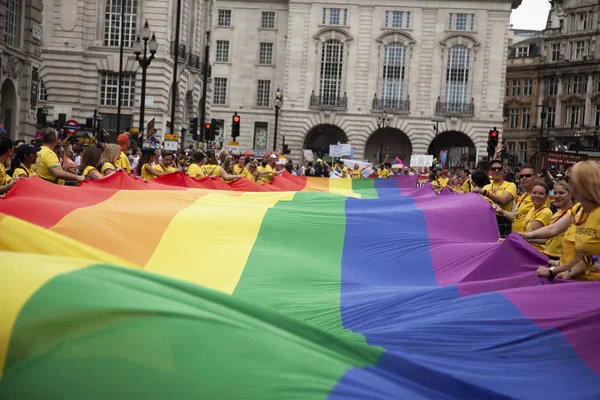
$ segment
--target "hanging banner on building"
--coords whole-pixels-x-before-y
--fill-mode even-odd
[[[39,88],[39,69],[34,67],[32,69],[31,80],[30,89],[31,87],[30,94],[30,106],[31,108],[35,108],[37,106],[37,102],[39,94],[38,92]]]
[[[155,117],[153,117],[147,122],[146,127],[146,137],[149,142],[150,140],[150,138],[156,133],[155,124]]]

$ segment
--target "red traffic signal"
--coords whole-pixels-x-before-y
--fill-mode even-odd
[[[235,123],[239,123],[240,121],[240,116],[236,115],[234,115],[233,118],[233,122]]]
[[[210,123],[206,123],[205,125],[205,129],[208,130],[212,129],[211,128],[211,124]]]
[[[493,131],[492,130],[490,134],[491,136],[492,137],[498,137],[498,132],[494,130]]]

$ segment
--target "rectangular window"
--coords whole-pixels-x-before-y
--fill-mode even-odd
[[[41,101],[48,101],[48,94],[44,83],[43,80],[40,80],[39,83],[39,96],[38,100]]]
[[[559,60],[560,52],[560,44],[556,44],[556,43],[551,45],[551,61],[555,61],[554,62]]]
[[[214,91],[213,104],[220,105],[226,105],[227,101],[227,78],[215,78],[214,83]]]
[[[410,22],[411,12],[397,11],[385,11],[385,27],[398,28],[410,28]]]
[[[445,94],[444,98],[445,104],[445,112],[468,112],[468,108],[469,104],[467,103],[470,71],[470,50],[464,46],[458,45],[448,49],[448,53],[446,71]]]
[[[565,109],[565,126],[575,127],[579,125],[583,122],[583,119],[585,107],[578,105],[576,106],[567,106]]]
[[[518,46],[516,50],[516,57],[528,57],[530,48],[529,46]]]
[[[217,25],[223,27],[230,27],[231,25],[231,10],[218,10],[218,18]]]
[[[512,83],[512,93],[511,93],[513,97],[520,97],[521,95],[521,81],[519,80],[513,80]]]
[[[451,13],[449,15],[448,30],[469,31],[475,31],[475,14],[466,14],[462,13],[456,14]]]
[[[518,109],[510,109],[509,112],[509,128],[512,129],[517,129],[518,123],[518,116],[519,112]]]
[[[259,58],[259,64],[264,65],[272,65],[273,63],[273,43],[260,43]]]
[[[262,14],[261,24],[261,28],[266,29],[274,29],[275,27],[275,12],[270,12],[263,11]]]
[[[319,93],[319,103],[322,105],[341,106],[343,61],[344,45],[340,40],[330,39],[322,44],[320,70]]]
[[[579,30],[579,31],[588,29],[587,19],[587,15],[586,13],[582,13],[578,15],[577,20],[577,30]]]
[[[556,110],[554,106],[551,106],[547,108],[546,113],[546,123],[548,128],[552,128],[555,127],[555,124]]]
[[[270,103],[271,81],[269,80],[258,80],[257,91],[257,100],[256,105],[259,107],[269,107]]]
[[[103,106],[118,106],[118,96],[119,74],[110,72],[103,72],[101,75],[101,83],[100,104]],[[135,91],[135,74],[129,73],[124,73],[122,76],[122,90],[121,105],[125,107],[134,107]]]
[[[600,105],[596,105],[595,107],[594,124],[595,127],[600,127]]]
[[[347,21],[348,11],[347,9],[333,8],[323,8],[322,19],[322,25],[347,25]]]
[[[217,40],[216,43],[216,62],[229,62],[229,41],[221,40]]]
[[[530,123],[530,110],[531,109],[525,108],[521,110],[521,129],[529,129]]]
[[[524,164],[526,163],[527,155],[527,142],[520,142],[518,143],[519,147],[518,162],[520,164]]]
[[[585,94],[587,89],[586,79],[585,75],[576,75],[569,77],[568,84],[568,94]]]
[[[406,47],[399,43],[390,43],[384,47],[383,67],[381,99],[383,108],[398,109],[404,109],[404,87],[405,71]]]
[[[532,80],[530,79],[524,79],[523,82],[522,90],[524,98],[525,97],[531,97],[532,93]]]
[[[548,81],[548,96],[555,96],[557,95],[558,87],[558,78],[554,77],[550,77]]]
[[[5,40],[6,44],[12,47],[20,47],[21,14],[21,2],[18,0],[7,0],[6,5],[5,30]]]
[[[253,150],[267,150],[268,130],[268,122],[255,122],[254,127],[254,131]]]
[[[571,59],[574,60],[580,60],[583,58],[585,51],[585,41],[579,41],[571,43]]]
[[[104,21],[104,37],[103,42],[104,46],[115,47],[120,46],[121,36],[120,18],[121,12],[121,3],[124,1],[125,10],[124,27],[124,47],[131,48],[136,37],[138,16],[137,11],[138,5],[136,0],[107,0],[106,3]]]
[[[510,95],[510,88],[511,80],[506,80],[505,91],[505,97],[509,97]]]
[[[516,144],[515,142],[507,142],[506,144],[507,152],[514,155],[515,154]]]

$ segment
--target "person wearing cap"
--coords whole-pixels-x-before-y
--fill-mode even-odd
[[[126,133],[121,133],[117,138],[117,143],[120,147],[121,150],[119,159],[115,162],[115,166],[125,171],[129,174],[131,173],[131,166],[128,159],[126,153],[129,149],[130,145],[129,135]]]
[[[64,180],[76,181],[80,182],[84,180],[83,176],[64,171],[57,155],[54,151],[58,144],[58,135],[55,129],[51,128],[45,128],[42,134],[42,145],[38,153],[37,166],[37,173],[40,178],[53,183],[64,184]]]
[[[13,178],[24,177],[28,177],[37,175],[33,169],[33,165],[36,163],[37,157],[38,148],[32,146],[27,144],[23,144],[17,148],[17,154],[16,159],[17,165],[14,170],[13,174]]]

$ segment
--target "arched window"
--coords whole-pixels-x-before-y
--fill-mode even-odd
[[[319,93],[320,101],[321,105],[334,106],[339,106],[342,99],[342,82],[344,45],[341,41],[334,39],[329,39],[322,43],[322,49],[320,70]]]
[[[406,47],[400,43],[391,43],[384,46],[383,68],[382,75],[381,98],[383,108],[398,109],[402,109],[404,97],[404,90],[406,51]]]
[[[447,60],[445,90],[444,100],[445,104],[446,112],[465,112],[468,107],[468,94],[470,67],[470,63],[471,51],[466,47],[459,44],[448,49]]]

